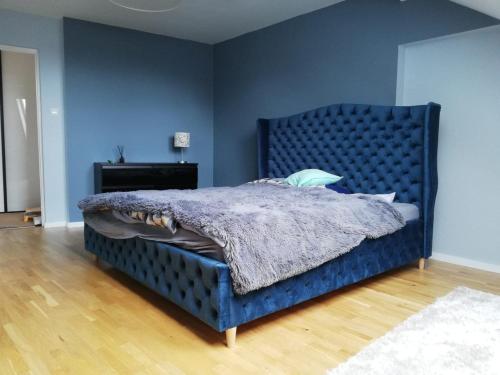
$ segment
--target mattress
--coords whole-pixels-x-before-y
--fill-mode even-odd
[[[419,209],[416,205],[408,203],[400,203],[395,202],[391,204],[394,206],[393,207],[397,209],[403,216],[406,222],[419,219],[420,217]]]
[[[118,212],[104,211],[97,213],[86,213],[84,216],[85,222],[97,232],[109,238],[118,239],[128,239],[137,237],[149,240],[169,243],[194,252],[220,261],[224,261],[222,247],[211,239],[194,232],[188,228],[179,228],[174,235],[167,228],[151,225],[131,219],[131,218]],[[409,203],[392,203],[393,207],[397,209],[403,216],[406,222],[419,219],[419,210],[417,206]]]

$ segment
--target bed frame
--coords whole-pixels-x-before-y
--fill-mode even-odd
[[[328,106],[288,117],[258,120],[258,160],[260,177],[283,177],[304,168],[320,168],[344,176],[340,183],[352,191],[370,193],[397,192],[396,200],[418,205],[421,219],[412,221],[396,233],[373,240],[365,240],[350,252],[307,272],[244,295],[237,295],[233,292],[229,269],[226,264],[171,245],[137,238],[121,240],[107,238],[85,225],[85,248],[98,258],[124,272],[195,316],[219,332],[226,332],[227,346],[235,346],[237,326],[387,271],[418,261],[421,269],[432,253],[433,210],[437,189],[437,144],[440,106],[433,103],[423,106],[397,107],[343,104]]]

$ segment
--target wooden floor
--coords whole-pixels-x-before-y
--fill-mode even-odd
[[[321,374],[343,361],[408,317],[459,285],[463,285],[500,294],[500,275],[434,262],[423,272],[412,266],[399,270],[245,325],[239,328],[237,348],[230,350],[224,346],[223,336],[120,273],[111,269],[98,268],[84,250],[82,230],[32,228],[21,230],[0,230],[0,374],[213,374]]]
[[[28,222],[24,222],[24,212],[17,212],[15,213],[0,213],[0,229],[21,228],[30,227],[34,226],[32,219]]]

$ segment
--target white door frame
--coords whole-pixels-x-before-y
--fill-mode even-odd
[[[10,52],[25,53],[34,55],[35,61],[35,75],[37,114],[36,118],[37,124],[38,150],[39,175],[40,181],[40,191],[42,222],[43,227],[45,224],[45,199],[44,180],[43,157],[43,146],[42,137],[43,135],[41,109],[40,90],[40,75],[38,50],[34,49],[0,44],[0,50]]]

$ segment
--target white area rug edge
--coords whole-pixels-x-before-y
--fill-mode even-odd
[[[500,296],[460,286],[408,318],[381,337],[372,342],[358,353],[337,367],[328,371],[326,375],[376,375],[381,374],[388,375],[397,374],[428,375],[435,374],[444,375],[451,374],[470,375],[481,374],[494,375],[500,366]]]

